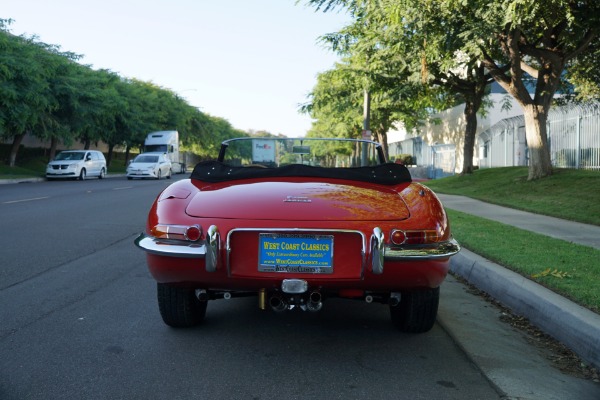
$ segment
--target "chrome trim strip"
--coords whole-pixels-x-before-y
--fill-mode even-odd
[[[164,256],[183,258],[205,258],[207,251],[207,247],[205,242],[201,241],[194,243],[179,241],[159,239],[149,236],[142,232],[135,240],[134,242],[136,246],[149,253]]]
[[[448,258],[456,254],[460,251],[460,246],[455,239],[451,238],[450,240],[443,242],[436,243],[432,245],[404,246],[395,246],[385,245],[385,260],[392,261],[415,260],[422,260]]]
[[[361,271],[361,280],[364,276],[364,272],[366,268],[366,239],[364,233],[358,230],[342,229],[322,229],[300,228],[236,228],[229,231],[227,235],[226,246],[226,267],[228,276],[231,276],[230,259],[231,248],[230,243],[231,235],[236,232],[250,232],[269,233],[273,232],[288,233],[298,233],[302,232],[313,233],[345,233],[360,234],[362,241],[362,247],[361,254],[362,252]]]

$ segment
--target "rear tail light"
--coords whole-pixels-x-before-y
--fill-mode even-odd
[[[160,224],[153,227],[151,231],[152,236],[163,239],[170,239],[192,241],[197,241],[201,238],[202,234],[202,228],[198,225],[184,226],[186,225],[172,225]]]
[[[434,243],[439,241],[442,235],[438,234],[437,230],[409,230],[405,231],[396,229],[393,229],[391,233],[390,237],[393,244],[397,245],[408,244],[423,244]]]

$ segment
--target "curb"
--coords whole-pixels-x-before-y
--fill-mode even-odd
[[[12,179],[0,179],[0,185],[7,184],[31,183],[44,182],[48,180],[44,177],[40,177],[36,178],[32,178]],[[114,173],[110,174],[107,174],[104,179],[107,179],[127,176],[123,173]],[[97,178],[88,178],[88,180],[92,180]],[[67,179],[63,179],[66,181]]]
[[[46,180],[45,178],[24,178],[20,179],[0,179],[0,185],[5,184],[29,183],[42,182]]]
[[[451,271],[459,275],[478,288],[496,299],[516,313],[529,319],[532,323],[564,344],[580,356],[585,361],[596,368],[600,368],[600,315],[589,310],[512,271],[506,269],[482,257],[463,248],[460,253],[451,258],[450,267]]]

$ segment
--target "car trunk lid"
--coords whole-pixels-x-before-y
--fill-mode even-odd
[[[357,185],[349,184],[314,182],[257,182],[253,183],[230,185],[210,185],[202,188],[190,202],[186,210],[187,214],[194,217],[263,220],[275,220],[302,221],[315,220],[324,221],[328,220],[335,221],[400,220],[409,217],[409,212],[403,200],[394,188],[389,186],[362,184]]]

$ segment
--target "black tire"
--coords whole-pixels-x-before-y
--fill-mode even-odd
[[[85,168],[82,168],[80,172],[79,177],[78,179],[82,181],[86,180],[86,172]]]
[[[100,172],[100,175],[97,177],[100,179],[104,179],[106,175],[106,171],[103,167]]]
[[[429,331],[433,326],[436,320],[437,313],[439,302],[439,296],[440,290],[439,287],[434,289],[423,289],[401,292],[401,300],[399,304],[395,306],[390,306],[390,311],[392,322],[400,331],[410,333],[423,333]]]
[[[156,179],[159,180],[161,179],[161,171],[162,170],[158,169]]]
[[[172,175],[172,170],[169,170],[169,174],[167,175],[167,179],[171,179]]]
[[[160,313],[164,323],[172,327],[181,328],[196,326],[204,319],[206,313],[207,301],[199,301],[194,294],[194,289],[184,288],[157,283],[157,295]]]

